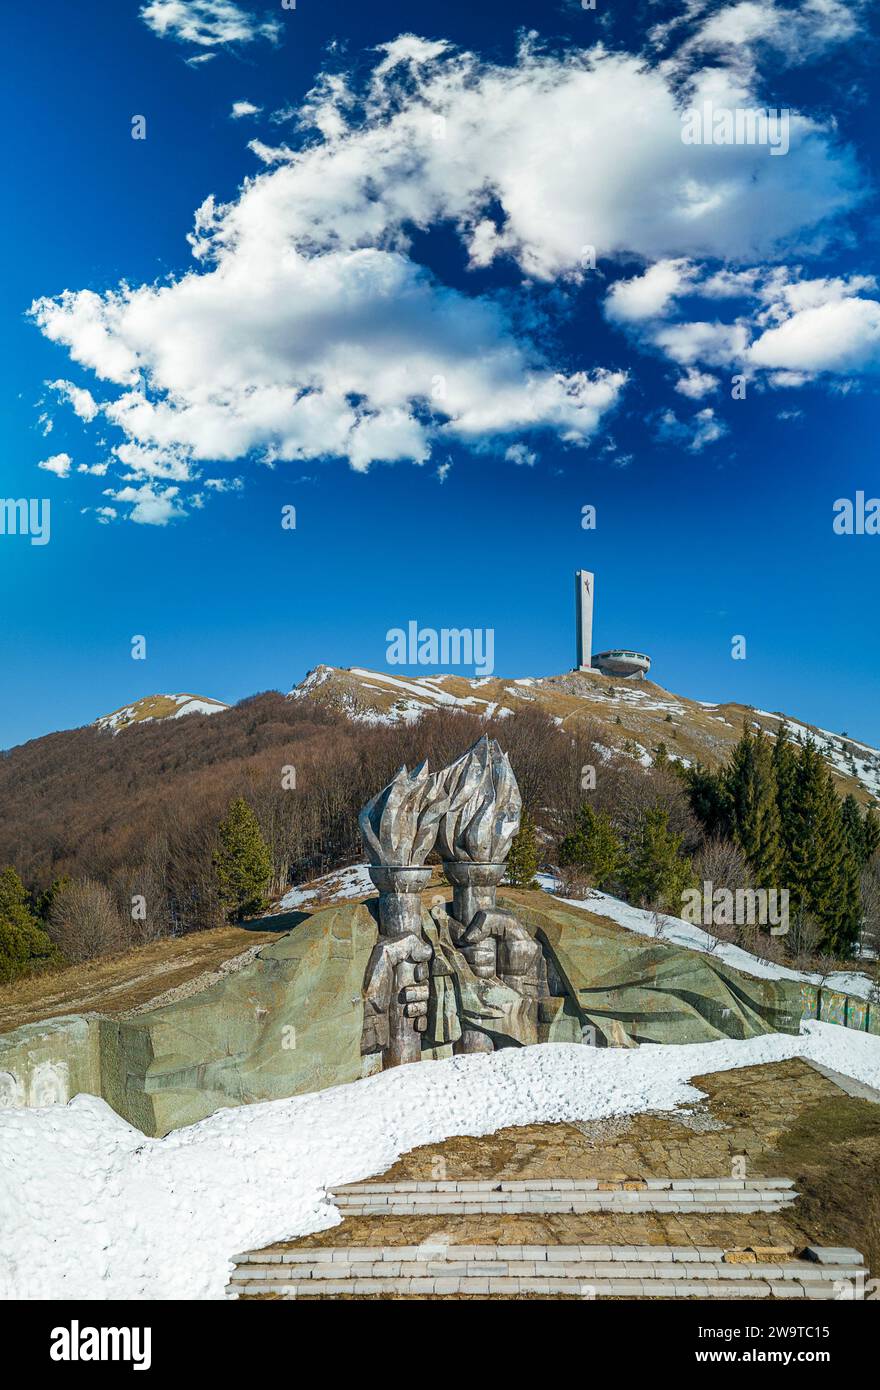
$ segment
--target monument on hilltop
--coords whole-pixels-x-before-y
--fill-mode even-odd
[[[575,577],[577,669],[582,672],[597,672],[601,674],[621,678],[644,678],[650,669],[651,657],[643,653],[627,649],[612,649],[596,654],[592,653],[592,637],[595,577],[593,573],[585,570],[577,570]]]

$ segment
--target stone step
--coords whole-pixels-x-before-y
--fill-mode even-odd
[[[485,1214],[585,1213],[605,1211],[728,1212],[750,1213],[778,1211],[798,1197],[790,1179],[663,1178],[607,1180],[595,1179],[543,1179],[496,1181],[417,1181],[358,1183],[338,1187],[331,1195],[342,1213],[353,1215],[422,1215]]]
[[[594,1178],[560,1179],[424,1181],[374,1182],[345,1184],[333,1189],[338,1198],[350,1194],[445,1193],[499,1191],[504,1192],[597,1191],[601,1186],[602,1190],[631,1190],[636,1189],[685,1191],[699,1189],[731,1191],[793,1189],[793,1180],[788,1178],[766,1178],[740,1179],[707,1177],[703,1178],[637,1178],[610,1180]]]
[[[606,1297],[638,1298],[757,1299],[776,1297],[786,1299],[831,1300],[840,1296],[833,1283],[796,1280],[744,1279],[734,1280],[619,1277],[615,1279],[577,1277],[523,1276],[459,1276],[448,1274],[435,1277],[363,1277],[333,1280],[265,1281],[233,1280],[228,1287],[229,1295],[270,1295],[284,1298],[358,1296],[483,1296],[497,1294],[520,1296],[539,1294],[549,1296],[572,1296],[590,1300]]]
[[[773,1248],[760,1246],[746,1252],[739,1248],[647,1245],[475,1244],[459,1245],[428,1241],[418,1245],[373,1246],[271,1247],[237,1256],[238,1267],[299,1265],[320,1266],[358,1265],[408,1262],[437,1263],[493,1262],[508,1264],[521,1261],[532,1263],[592,1264],[636,1262],[655,1265],[723,1265],[727,1268],[798,1268],[809,1278],[837,1277],[841,1268],[864,1268],[861,1254],[854,1249],[808,1247],[806,1258],[796,1256],[793,1249]]]
[[[794,1281],[812,1285],[825,1285],[865,1273],[863,1266],[841,1266],[834,1270],[810,1270],[799,1263],[795,1266],[773,1264],[729,1265],[719,1262],[685,1264],[612,1261],[605,1262],[519,1261],[437,1261],[330,1262],[321,1264],[240,1266],[233,1279],[255,1284],[280,1281],[337,1281],[343,1279],[370,1279],[375,1280],[430,1277],[496,1277],[574,1279],[590,1282],[622,1278],[726,1281],[763,1280],[778,1282]]]
[[[591,1197],[574,1194],[511,1194],[497,1199],[497,1194],[484,1193],[478,1200],[468,1197],[463,1200],[453,1200],[450,1195],[434,1198],[424,1193],[427,1200],[412,1202],[397,1198],[360,1201],[356,1199],[336,1203],[344,1216],[441,1216],[491,1214],[498,1215],[527,1215],[584,1214],[604,1212],[633,1213],[653,1212],[749,1214],[780,1212],[795,1198],[794,1194],[775,1200],[768,1194],[721,1194],[711,1197],[702,1193],[697,1200],[693,1194],[625,1194],[626,1200],[619,1199],[618,1194],[595,1194]]]
[[[227,1291],[232,1295],[270,1294],[279,1297],[303,1297],[424,1295],[563,1294],[579,1297],[772,1297],[822,1299],[840,1297],[840,1280],[852,1287],[848,1297],[863,1298],[866,1272],[860,1253],[849,1248],[810,1246],[798,1257],[783,1248],[758,1247],[750,1251],[715,1247],[560,1245],[446,1245],[436,1242],[413,1246],[373,1246],[273,1247],[240,1255]]]

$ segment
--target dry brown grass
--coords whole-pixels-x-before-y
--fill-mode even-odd
[[[39,975],[25,977],[0,988],[0,1032],[57,1015],[95,1011],[112,1015],[124,1013],[252,948],[276,939],[276,933],[252,931],[235,927],[223,927],[178,938],[165,938],[111,957],[104,957]]]

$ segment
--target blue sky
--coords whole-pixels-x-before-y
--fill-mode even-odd
[[[265,688],[287,689],[317,663],[385,667],[386,630],[406,625],[495,628],[495,670],[506,675],[552,674],[573,665],[573,570],[597,572],[596,648],[622,644],[650,651],[659,683],[694,698],[741,700],[880,743],[880,682],[873,638],[880,536],[833,534],[835,499],[880,493],[876,455],[878,376],[876,42],[867,5],[830,0],[786,4],[661,3],[585,10],[577,4],[340,4],[154,0],[145,19],[136,0],[70,5],[49,0],[10,14],[5,126],[18,132],[9,171],[16,216],[3,219],[3,497],[51,499],[51,543],[0,534],[3,612],[0,747],[83,722],[149,692],[188,691],[231,701]],[[685,146],[678,113],[711,99],[714,109],[790,111],[786,156],[760,146]],[[209,195],[197,260],[186,237]],[[147,661],[131,661],[132,636],[147,637]],[[731,660],[733,635],[747,637],[747,660]],[[586,504],[597,507],[596,531],[580,527]],[[296,506],[296,530],[281,529],[283,506]],[[146,139],[131,139],[134,116],[146,119]],[[233,118],[236,101],[262,109]]]

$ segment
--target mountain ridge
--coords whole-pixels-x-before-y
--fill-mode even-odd
[[[775,736],[784,724],[794,737],[812,737],[822,749],[839,784],[863,801],[880,801],[880,751],[843,733],[838,734],[783,711],[765,711],[737,701],[703,701],[672,693],[649,679],[626,679],[577,670],[541,677],[470,677],[443,672],[422,676],[399,676],[362,667],[337,667],[321,663],[288,692],[287,699],[319,702],[358,722],[378,724],[412,723],[431,709],[461,710],[497,720],[527,708],[541,709],[563,728],[584,721],[601,727],[603,744],[609,752],[622,749],[646,764],[654,759],[658,746],[664,743],[670,756],[688,765],[698,761],[711,765],[725,761],[746,723]],[[95,727],[117,733],[131,725],[199,713],[223,713],[233,707],[208,697],[181,694],[149,696],[93,721]]]

